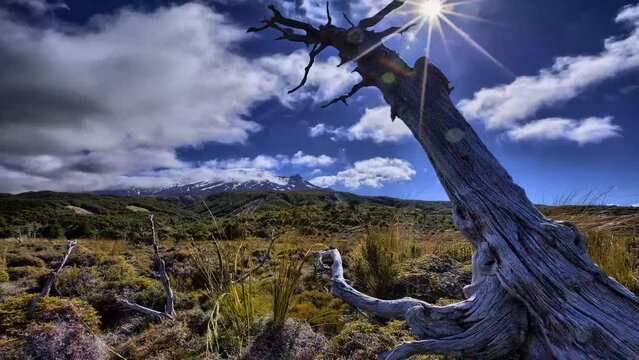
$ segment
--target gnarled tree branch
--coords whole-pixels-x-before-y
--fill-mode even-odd
[[[403,359],[412,355],[433,353],[485,358],[504,356],[515,350],[524,340],[524,336],[527,325],[527,315],[521,304],[509,295],[500,285],[494,273],[486,263],[490,263],[488,250],[486,246],[478,248],[474,256],[473,283],[465,288],[464,292],[467,299],[458,303],[444,306],[436,306],[423,301],[408,297],[396,300],[381,300],[361,293],[348,284],[344,277],[341,255],[337,249],[316,252],[316,268],[325,269],[330,269],[333,283],[331,290],[332,294],[359,309],[379,317],[389,319],[404,319],[420,341],[404,344],[381,357],[383,359]],[[322,261],[326,257],[332,259],[332,266],[328,268]]]
[[[393,11],[404,5],[405,1],[401,0],[395,0],[371,17],[363,19],[358,23],[358,27],[364,29],[369,28],[374,26],[380,22],[389,14]]]
[[[327,45],[321,44],[314,44],[312,49],[309,54],[310,59],[308,64],[305,68],[303,77],[300,83],[294,88],[288,91],[289,95],[290,94],[298,90],[304,86],[307,80],[309,72],[313,65],[315,61],[316,56],[320,54],[323,50],[327,48]]]
[[[66,248],[66,252],[57,268],[51,272],[51,273],[39,295],[35,297],[30,301],[27,309],[28,313],[32,313],[37,303],[40,299],[48,296],[54,284],[57,277],[66,263],[74,248],[77,244],[77,240],[68,240]]]
[[[123,306],[130,309],[160,318],[171,318],[175,315],[174,302],[175,298],[170,284],[170,280],[166,271],[166,267],[165,263],[161,258],[159,254],[159,250],[153,218],[153,215],[149,215],[149,219],[152,235],[152,246],[154,253],[154,263],[157,268],[163,286],[167,297],[164,311],[162,312],[133,303],[125,299],[118,299],[118,302]]]
[[[361,81],[354,85],[353,86],[350,91],[346,94],[338,97],[330,101],[329,103],[322,105],[322,109],[327,107],[338,102],[342,102],[346,105],[348,105],[347,100],[348,99],[353,96],[361,89],[367,86],[371,86],[371,83],[366,81],[367,80],[363,79]]]

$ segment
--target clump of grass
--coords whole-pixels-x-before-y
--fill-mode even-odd
[[[295,254],[290,254],[282,258],[276,266],[274,271],[273,292],[273,321],[276,328],[282,328],[287,320],[291,306],[293,305],[293,297],[297,291],[301,283],[303,266],[311,253],[312,247],[302,257]],[[290,253],[290,251],[285,251],[285,253]]]
[[[258,290],[249,269],[253,268],[252,258],[248,253],[246,246],[240,246],[236,252],[232,271],[227,268],[218,256],[224,251],[217,243],[214,256],[215,262],[210,259],[202,263],[201,259],[207,258],[199,258],[200,263],[198,267],[208,278],[208,284],[209,298],[217,294],[214,306],[209,316],[206,337],[206,347],[208,353],[225,353],[232,356],[238,354],[241,349],[253,339],[257,332],[257,320],[266,313],[267,303],[265,295]]]
[[[8,282],[9,280],[9,275],[7,272],[7,250],[7,248],[0,249],[0,282]]]
[[[626,234],[616,234],[610,231],[598,230],[590,230],[585,232],[587,250],[592,260],[597,264],[605,271],[607,275],[614,278],[635,293],[639,293],[639,280],[637,276],[638,272],[636,267],[638,254],[635,252],[639,243],[639,237]]]
[[[395,280],[399,274],[401,261],[409,256],[406,245],[401,239],[400,226],[397,222],[387,227],[380,227],[376,226],[368,228],[365,236],[361,239],[358,247],[355,251],[353,257],[353,273],[355,281],[368,292],[377,297],[383,298],[387,298],[395,286]]]
[[[426,241],[430,243],[432,254],[444,258],[453,260],[461,263],[470,262],[474,251],[472,244],[468,241],[459,232],[448,231],[444,232],[440,232],[433,235]]]

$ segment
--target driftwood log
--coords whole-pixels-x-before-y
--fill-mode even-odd
[[[77,240],[69,240],[66,247],[66,251],[60,263],[56,269],[52,271],[47,280],[43,288],[40,293],[29,302],[27,309],[28,313],[32,314],[38,301],[43,298],[48,296],[56,280],[62,269],[66,263],[73,250],[77,244]]]
[[[156,317],[160,319],[167,318],[173,318],[175,315],[174,303],[175,297],[170,284],[170,280],[166,270],[165,262],[160,258],[158,244],[153,217],[153,215],[149,215],[149,220],[151,228],[152,238],[152,246],[154,254],[154,264],[159,273],[159,276],[166,294],[166,299],[164,311],[159,311],[131,302],[125,299],[118,299],[118,301],[123,307]]]
[[[337,49],[342,64],[353,61],[362,79],[349,93],[331,102],[345,101],[362,87],[376,87],[390,106],[393,120],[398,116],[406,124],[425,151],[452,203],[454,224],[474,246],[472,283],[464,289],[466,300],[456,304],[440,307],[410,298],[390,301],[376,299],[357,292],[344,281],[339,251],[320,252],[317,258],[332,257],[333,293],[354,306],[381,317],[405,319],[420,341],[402,344],[382,357],[388,359],[403,359],[415,354],[433,353],[459,355],[471,358],[496,358],[518,350],[528,359],[639,359],[639,299],[627,289],[604,273],[588,256],[583,235],[571,223],[554,221],[541,214],[479,138],[449,98],[451,90],[448,78],[423,56],[411,67],[381,42],[386,37],[405,30],[406,26],[376,32],[370,29],[405,2],[393,1],[376,15],[344,28],[333,25],[327,5],[328,23],[319,27],[283,16],[274,6],[270,6],[272,17],[265,19],[261,27],[249,28],[250,33],[272,28],[280,33],[280,39],[311,46],[310,59],[301,84],[290,92],[303,86],[316,56],[329,47]]]

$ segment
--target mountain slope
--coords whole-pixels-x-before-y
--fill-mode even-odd
[[[108,190],[96,192],[96,194],[105,195],[136,196],[156,196],[163,197],[186,196],[205,196],[228,192],[253,191],[291,191],[316,190],[321,188],[312,184],[299,175],[289,177],[285,176],[278,176],[271,179],[239,181],[232,182],[224,181],[202,181],[186,184],[178,184],[162,188],[155,188],[147,189],[135,188],[115,190]]]

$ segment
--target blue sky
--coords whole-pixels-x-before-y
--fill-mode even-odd
[[[391,124],[386,105],[376,89],[364,89],[346,106],[340,103],[324,109],[319,106],[348,90],[359,77],[336,65],[335,52],[325,52],[311,71],[308,86],[291,96],[285,92],[298,83],[307,60],[306,49],[274,39],[277,34],[266,31],[253,36],[243,31],[268,15],[265,2],[252,0],[193,2],[137,1],[75,1],[9,0],[0,10],[0,103],[0,191],[15,192],[47,189],[67,191],[84,191],[127,186],[156,186],[207,179],[247,179],[299,174],[320,185],[361,194],[437,200],[446,198],[424,152],[399,120]],[[639,121],[639,6],[629,1],[565,1],[483,0],[455,7],[457,11],[486,21],[449,17],[505,67],[505,71],[444,24],[449,53],[438,35],[433,36],[430,59],[446,73],[455,89],[451,95],[478,133],[533,201],[550,203],[570,193],[607,194],[600,202],[624,205],[639,204]],[[389,38],[385,45],[398,51],[410,64],[425,53],[426,30]],[[339,12],[347,12],[352,19],[361,19],[387,3],[380,0],[331,1],[335,22],[345,27]],[[323,3],[312,0],[274,1],[286,14],[318,24],[323,18]],[[397,13],[386,18],[380,27],[405,24],[409,15]]]

